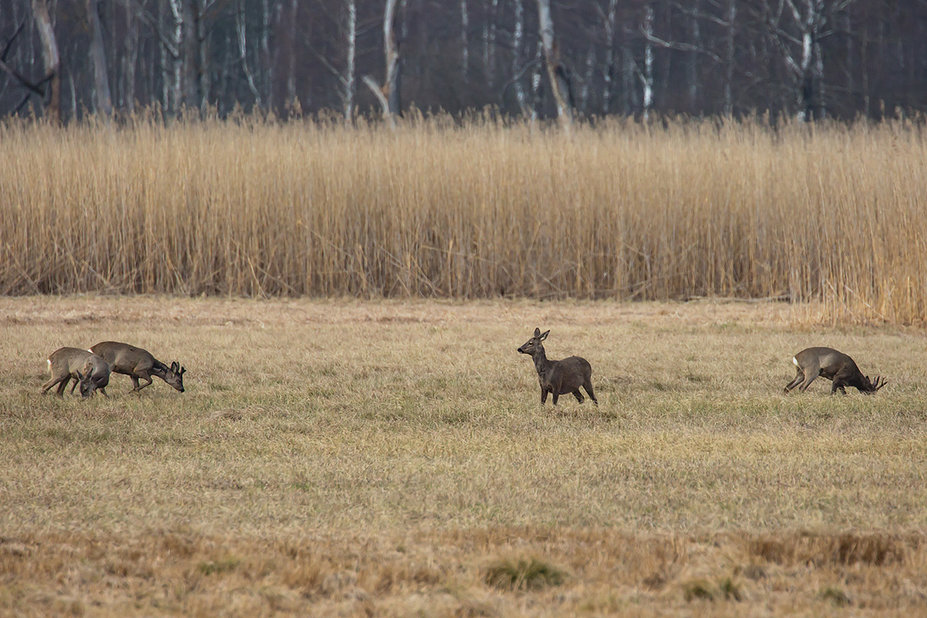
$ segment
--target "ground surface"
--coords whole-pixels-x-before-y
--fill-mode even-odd
[[[807,310],[780,304],[697,302],[682,304],[615,303],[273,301],[94,297],[0,298],[0,456],[0,614],[225,614],[542,615],[626,613],[636,615],[927,614],[927,389],[927,340],[922,331],[890,327],[842,330],[809,325]],[[113,376],[108,399],[40,396],[47,355],[61,345],[85,347],[106,339],[127,341],[185,365],[187,393],[179,394],[159,380],[136,396],[127,376]],[[780,392],[794,374],[790,356],[809,345],[831,345],[854,356],[865,373],[887,375],[889,385],[875,396],[829,397],[830,382],[820,379],[804,394]],[[579,353],[591,362],[599,407],[565,398],[541,408],[533,363],[515,351],[536,326],[552,331],[545,345],[551,359]]]

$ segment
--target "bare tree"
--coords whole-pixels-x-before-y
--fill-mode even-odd
[[[42,54],[45,76],[43,81],[47,81],[47,88],[45,92],[46,112],[49,118],[54,121],[58,121],[61,116],[61,108],[60,55],[52,21],[48,9],[46,0],[32,0],[33,15],[41,43]]]
[[[512,82],[520,112],[524,115],[529,115],[526,93],[521,81],[521,74],[525,71],[520,66],[523,61],[524,31],[525,26],[524,9],[523,0],[514,0],[514,8],[515,10],[512,40]]]
[[[824,64],[822,40],[830,34],[825,28],[829,14],[833,15],[842,11],[855,0],[832,0],[829,8],[824,0],[779,0],[778,5],[768,13],[767,24],[787,66],[794,78],[798,110],[796,116],[802,122],[824,117],[826,112],[824,86]]]
[[[389,122],[390,126],[395,127],[395,117],[401,113],[400,85],[400,55],[399,44],[395,32],[395,23],[398,0],[386,0],[386,6],[383,21],[384,53],[386,63],[384,84],[379,87],[371,76],[365,74],[363,81],[370,89],[381,104],[383,118]]]
[[[566,68],[561,64],[559,46],[555,36],[554,27],[550,7],[550,0],[538,0],[539,26],[540,34],[551,91],[556,105],[558,119],[562,127],[568,128],[572,122],[573,110],[573,103],[570,83]]]
[[[93,81],[92,96],[93,94],[94,109],[97,113],[108,117],[112,115],[113,109],[108,74],[106,56],[104,48],[102,29],[100,21],[98,0],[86,0],[85,7],[91,35],[89,56],[92,69]]]
[[[649,119],[649,115],[653,102],[653,94],[654,76],[653,67],[654,59],[653,44],[654,36],[653,32],[654,12],[653,6],[648,2],[644,8],[644,12],[641,29],[644,35],[645,41],[643,68],[639,75],[642,85],[643,90],[642,101],[642,114],[645,121]]]
[[[258,88],[253,74],[248,63],[247,50],[247,32],[245,16],[245,5],[244,0],[239,0],[237,6],[235,27],[236,31],[239,55],[239,61],[249,90],[254,98],[255,104],[258,108],[262,106],[262,95]]]
[[[459,0],[460,18],[461,27],[460,32],[461,39],[460,43],[461,61],[461,73],[465,82],[467,79],[469,68],[469,40],[468,36],[469,24],[469,13],[467,0]]]

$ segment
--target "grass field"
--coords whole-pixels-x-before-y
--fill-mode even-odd
[[[786,304],[721,302],[659,303],[484,301],[237,300],[198,298],[74,296],[0,298],[0,455],[0,613],[5,615],[254,614],[377,615],[640,615],[897,614],[927,613],[927,393],[923,380],[927,343],[923,331],[895,327],[830,329],[806,326],[809,309]],[[149,349],[162,361],[180,360],[188,369],[184,395],[159,381],[136,396],[127,377],[113,376],[109,399],[41,396],[46,356],[60,345],[88,346],[104,339],[127,340]],[[886,375],[890,383],[876,395],[831,396],[823,379],[804,394],[780,392],[795,373],[789,359],[803,346],[828,344],[854,355],[864,373]],[[541,406],[532,362],[515,351],[536,326],[552,329],[545,346],[552,359],[579,353],[590,360],[600,407],[563,398],[559,407]]]

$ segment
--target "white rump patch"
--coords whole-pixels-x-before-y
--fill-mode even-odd
[[[94,352],[90,349],[85,350],[92,354],[94,354]]]
[[[799,366],[799,364],[796,358],[794,357],[793,357],[792,361],[794,365]]]

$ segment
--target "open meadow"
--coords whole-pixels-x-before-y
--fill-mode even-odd
[[[927,612],[927,386],[927,339],[921,330],[898,326],[823,328],[811,319],[821,308],[784,303],[477,300],[270,300],[91,295],[0,297],[0,455],[0,613],[7,615],[266,615],[275,612],[318,615],[684,615],[688,616],[914,614]],[[127,376],[113,375],[106,398],[40,396],[47,355],[61,345],[88,346],[104,339],[126,340],[187,367],[185,394],[158,381],[135,396]],[[591,362],[599,407],[564,397],[557,408],[540,405],[535,371],[529,357],[515,353],[536,325],[552,331],[545,345],[551,359],[579,353]],[[852,354],[865,374],[887,376],[888,386],[875,395],[829,396],[829,382],[820,378],[805,394],[780,392],[794,374],[790,357],[805,346],[824,344]]]

